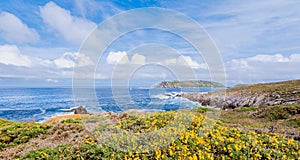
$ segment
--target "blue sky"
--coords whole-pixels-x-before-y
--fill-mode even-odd
[[[206,0],[167,1],[139,0],[118,1],[94,0],[36,1],[6,0],[0,2],[0,81],[2,86],[17,84],[26,86],[32,83],[48,85],[68,85],[71,81],[74,65],[77,58],[83,56],[78,52],[87,35],[100,24],[108,18],[131,9],[146,7],[158,7],[175,10],[184,14],[201,24],[214,41],[223,59],[228,84],[243,83],[252,83],[294,79],[300,79],[300,1],[294,0],[237,1],[233,0],[218,0],[214,1]],[[209,79],[209,72],[202,58],[195,54],[195,50],[186,42],[173,34],[151,29],[144,29],[121,37],[108,47],[104,55],[99,62],[96,79],[110,79],[113,71],[117,72],[114,67],[121,61],[120,57],[125,57],[126,63],[131,64],[144,63],[148,57],[142,53],[136,53],[135,59],[128,52],[137,46],[154,43],[164,45],[174,49],[181,54],[164,61],[174,65],[191,68],[196,72],[198,79]],[[175,79],[167,70],[155,66],[139,70],[132,78],[141,79],[148,79],[147,83],[156,82],[163,79]],[[182,61],[186,62],[187,66],[182,65]]]

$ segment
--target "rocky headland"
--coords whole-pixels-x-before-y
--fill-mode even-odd
[[[227,89],[208,93],[184,93],[179,95],[193,101],[201,103],[204,106],[213,106],[220,107],[224,109],[230,108],[232,109],[241,107],[258,106],[269,106],[291,104],[300,104],[300,80],[293,80],[289,81],[281,82],[258,84],[248,85],[237,87]]]

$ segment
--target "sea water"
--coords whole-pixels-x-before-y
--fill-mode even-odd
[[[63,111],[75,107],[76,105],[73,98],[72,88],[2,88],[0,91],[0,118],[16,121],[34,121],[41,122],[55,116],[68,114],[72,114]],[[114,112],[119,113],[131,109],[146,111],[164,111],[186,109],[198,107],[200,104],[187,100],[187,99],[176,96],[178,92],[208,92],[212,90],[211,88],[189,89],[171,88],[165,89],[133,88],[128,88],[126,94],[114,94],[111,88],[107,87],[95,88],[97,99],[99,105],[93,106],[86,105],[87,110],[90,112],[96,113],[100,111]],[[82,105],[89,101],[88,99],[86,100],[81,100]]]

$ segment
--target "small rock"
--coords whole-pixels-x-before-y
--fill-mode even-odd
[[[292,94],[296,94],[300,92],[300,91],[292,91]]]
[[[74,112],[74,114],[88,114],[87,110],[82,106],[79,106],[81,107],[71,109],[69,110],[64,111],[66,112]]]
[[[87,110],[82,106],[79,107],[74,109],[73,108],[74,114],[88,114]]]

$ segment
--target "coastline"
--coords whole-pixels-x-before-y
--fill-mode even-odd
[[[292,100],[293,104],[286,103],[258,106],[246,106],[238,105],[232,109],[218,110],[203,106],[187,109],[147,112],[148,110],[130,109],[120,113],[106,112],[100,112],[91,114],[83,111],[82,107],[73,108],[68,110],[74,112],[78,110],[84,114],[64,113],[69,115],[56,116],[42,123],[28,122],[16,122],[0,119],[0,158],[7,159],[13,158],[17,159],[46,158],[50,156],[54,159],[64,158],[72,156],[84,159],[99,159],[104,158],[113,159],[138,158],[143,159],[144,155],[150,158],[165,157],[172,159],[194,157],[193,153],[198,157],[205,159],[215,157],[231,159],[246,158],[257,158],[284,159],[284,156],[294,159],[300,156],[300,105],[298,101],[298,94],[297,89],[299,81],[259,84],[259,91],[257,85],[253,85],[206,93],[170,93],[160,96],[166,96],[171,99],[176,98],[184,99],[188,96],[194,96],[196,102],[190,102],[197,104],[203,103],[198,96],[209,96],[213,98],[225,92],[236,97],[242,95],[258,97],[270,93],[268,102],[276,100]],[[279,91],[277,86],[284,87],[284,92]],[[279,96],[274,97],[274,88],[277,88],[276,92]],[[162,148],[161,144],[169,144]],[[212,118],[217,115],[217,119]]]

